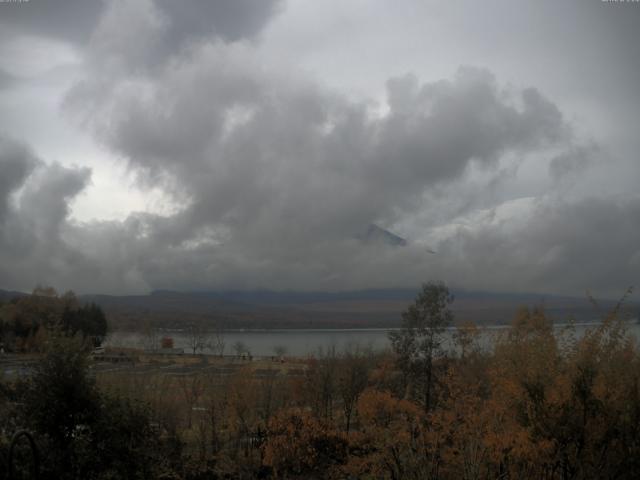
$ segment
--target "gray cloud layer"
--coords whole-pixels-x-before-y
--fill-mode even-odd
[[[100,21],[114,20],[113,14],[119,15],[118,19],[126,21],[129,15],[144,11],[148,17],[155,17],[162,23],[166,41],[162,44],[166,48],[172,49],[181,45],[188,39],[213,35],[231,41],[253,37],[260,32],[272,15],[278,11],[281,0],[218,0],[214,1],[184,0],[177,2],[169,0],[144,0],[136,2],[128,2],[121,0],[65,0],[61,1],[31,0],[27,2],[9,2],[3,7],[0,19],[0,26],[14,34],[25,34],[57,38],[79,44],[89,41]]]
[[[284,72],[264,64],[251,43],[281,6],[276,0],[192,4],[192,9],[172,1],[110,2],[103,11],[83,10],[91,18],[86,73],[64,99],[64,111],[110,151],[125,160],[143,186],[164,188],[177,207],[171,216],[138,212],[121,221],[80,223],[69,220],[70,205],[89,183],[89,170],[44,163],[22,145],[6,139],[0,142],[0,287],[27,288],[40,281],[83,291],[129,292],[160,288],[241,288],[246,287],[336,289],[414,285],[429,278],[441,278],[466,288],[574,292],[593,287],[609,294],[632,284],[640,261],[640,199],[633,197],[566,199],[553,190],[502,220],[496,215],[491,192],[468,188],[468,178],[485,178],[484,189],[506,182],[526,158],[555,179],[554,186],[597,161],[600,146],[579,140],[558,106],[536,89],[502,85],[489,70],[463,66],[449,79],[426,83],[411,75],[388,79],[383,113],[375,102],[355,101],[296,72]],[[421,221],[408,247],[392,249],[381,245],[363,245],[355,235],[372,222],[387,226],[410,224]],[[488,216],[467,225],[446,223],[489,206]],[[426,216],[434,204],[443,205],[444,211]],[[428,254],[421,236],[427,239],[437,255]],[[24,19],[24,29],[41,27]]]
[[[69,169],[54,163],[48,165],[37,159],[26,147],[4,138],[0,138],[0,167],[3,174],[0,194],[0,276],[5,286],[27,287],[38,276],[47,281],[76,282],[75,269],[81,254],[69,247],[64,238],[68,225],[69,203],[88,183],[90,172],[86,169]]]

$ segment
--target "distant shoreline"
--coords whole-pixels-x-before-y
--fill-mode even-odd
[[[300,333],[304,332],[313,333],[368,332],[374,332],[397,331],[403,327],[395,326],[393,327],[354,327],[338,328],[334,327],[320,328],[316,327],[304,328],[227,328],[221,329],[218,331],[225,333]],[[553,323],[553,328],[578,327],[587,327],[600,325],[602,320],[592,320],[594,321],[568,322],[557,322]],[[511,324],[491,324],[487,325],[474,325],[480,330],[498,330],[511,328]],[[159,327],[154,330],[159,333],[177,333],[181,334],[188,333],[187,328],[167,328]],[[122,333],[141,334],[140,330],[122,329],[115,329],[109,334],[116,333]],[[625,324],[638,324],[638,317],[624,320]],[[447,331],[455,331],[462,326],[451,326],[446,328]],[[214,332],[217,330],[213,329],[208,332]]]

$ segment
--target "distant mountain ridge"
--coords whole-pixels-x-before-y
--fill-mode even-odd
[[[264,304],[296,304],[341,301],[372,300],[413,300],[419,289],[398,288],[396,289],[369,289],[337,292],[321,291],[301,291],[289,290],[277,291],[264,289],[248,290],[197,291],[182,292],[169,290],[156,290],[151,292],[150,296],[162,297],[186,295],[236,303],[266,305]]]
[[[95,302],[105,310],[113,327],[117,329],[136,329],[145,323],[171,328],[182,328],[193,323],[222,325],[226,328],[367,328],[400,326],[401,314],[415,299],[419,289],[403,288],[388,288],[337,292],[315,291],[275,291],[263,289],[252,290],[188,291],[157,290],[147,295],[79,295],[80,301]],[[596,311],[587,298],[523,293],[492,293],[477,291],[454,290],[455,302],[451,305],[457,322],[472,321],[480,325],[509,324],[520,306],[542,306],[554,321],[566,321],[572,318],[577,321],[593,321],[616,304],[613,300],[600,301],[600,312]],[[0,300],[6,300],[26,293],[0,290]],[[633,317],[637,318],[640,302],[627,302]]]
[[[22,296],[28,295],[27,293],[16,291],[12,291],[4,290],[0,289],[0,301],[7,301],[14,298]]]

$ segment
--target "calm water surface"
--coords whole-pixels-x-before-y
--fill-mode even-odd
[[[393,329],[276,329],[272,330],[230,330],[224,332],[225,354],[234,354],[234,344],[241,341],[253,356],[272,356],[278,347],[284,347],[287,355],[300,356],[317,355],[319,352],[334,348],[339,352],[355,348],[371,348],[379,351],[390,348],[387,333]],[[186,333],[178,331],[166,331],[157,333],[155,338],[137,333],[125,332],[113,332],[104,343],[109,346],[117,346],[141,348],[149,348],[149,344],[157,344],[162,336],[173,337],[175,348],[183,348],[186,353],[190,353],[189,344],[189,337]],[[496,336],[504,332],[507,327],[501,326],[481,328],[480,344],[485,348],[489,348]],[[581,323],[574,326],[574,335],[579,338],[588,330],[596,327],[599,323]],[[631,320],[628,324],[628,331],[638,339],[640,335],[640,324]],[[449,329],[445,334],[445,343],[450,346],[455,329]],[[555,330],[561,336],[566,329],[567,325],[556,325]],[[203,353],[212,353],[211,348],[204,348]]]

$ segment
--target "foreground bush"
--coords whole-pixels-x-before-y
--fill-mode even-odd
[[[21,381],[8,391],[13,404],[11,419],[14,426],[26,428],[33,432],[37,440],[42,461],[42,478],[77,479],[143,479],[154,478],[169,468],[165,446],[151,425],[149,413],[144,405],[105,394],[98,389],[89,373],[87,345],[77,336],[71,338],[54,333],[47,352],[37,364],[33,373],[28,379]]]

